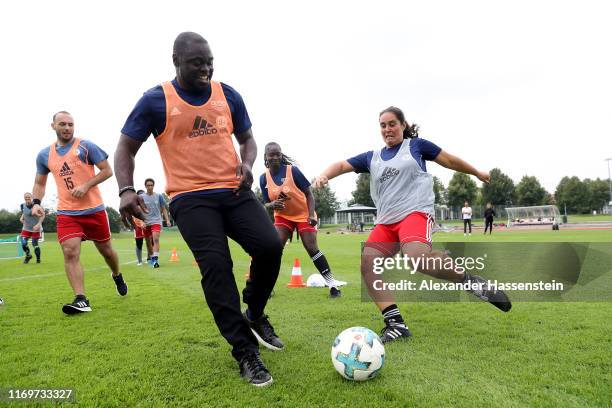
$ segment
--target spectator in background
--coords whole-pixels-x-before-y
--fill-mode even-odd
[[[493,220],[496,215],[495,211],[492,207],[491,203],[487,203],[486,208],[484,215],[485,221],[485,227],[484,234],[486,234],[487,230],[488,227],[489,228],[489,232],[491,236],[493,224]]]
[[[471,223],[472,213],[472,209],[469,205],[468,201],[464,201],[464,206],[462,209],[462,216],[464,223],[464,235],[465,237],[468,232],[471,237],[472,228]],[[468,226],[469,228],[469,233],[468,230]]]

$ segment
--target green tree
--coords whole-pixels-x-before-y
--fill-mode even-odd
[[[46,232],[56,232],[57,230],[57,215],[55,211],[48,208],[45,212],[45,218],[43,221],[43,230]]]
[[[112,233],[117,233],[121,232],[121,227],[122,223],[120,214],[114,209],[111,207],[106,207],[106,210],[108,217],[110,229]]]
[[[565,208],[567,208],[567,200],[565,196],[566,187],[570,179],[568,176],[564,176],[559,182],[554,193],[555,201],[561,212],[563,213]]]
[[[573,176],[574,177],[563,177],[559,183],[555,192],[555,199],[561,211],[567,208],[568,213],[588,213],[590,209],[590,200],[588,186],[577,177]]]
[[[583,180],[587,184],[587,188],[589,192],[589,206],[590,210],[595,210],[599,212],[610,200],[609,185],[608,181],[597,178],[596,180]]]
[[[336,210],[339,206],[339,204],[335,195],[335,194],[328,185],[318,188],[310,187],[315,200],[315,209],[319,218],[330,217],[334,215]]]
[[[447,192],[445,187],[441,180],[437,177],[433,175],[433,188],[435,196],[435,203],[440,205],[444,205],[447,204]]]
[[[20,221],[20,212],[11,212],[7,210],[3,209],[0,212],[0,233],[12,233],[16,234],[20,232],[22,228],[22,225]]]
[[[485,206],[486,204],[483,200],[482,189],[477,188],[476,192],[476,196],[475,199],[471,202],[471,206],[475,208],[473,209],[475,213],[474,215],[478,213],[477,209],[476,208],[480,208]]]
[[[524,176],[516,186],[517,203],[522,206],[527,206],[544,205],[547,201],[548,193],[541,185],[535,176]]]
[[[367,206],[374,207],[374,204],[370,194],[370,173],[360,173],[357,179],[356,184],[356,189],[352,193],[353,199],[349,201],[348,205],[359,204]]]
[[[477,184],[466,174],[458,172],[455,172],[449,183],[447,191],[448,202],[451,206],[462,207],[465,201],[472,203],[475,199],[477,195]]]
[[[495,205],[508,205],[513,203],[516,201],[515,194],[515,186],[513,180],[499,169],[495,168],[490,171],[490,183],[484,183],[482,187],[482,197],[484,204],[489,202]]]

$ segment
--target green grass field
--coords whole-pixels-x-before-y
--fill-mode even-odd
[[[569,214],[568,217],[568,224],[586,223],[599,222],[608,222],[612,221],[612,215],[604,215],[600,214],[596,215],[588,214]],[[463,222],[460,218],[456,220],[449,220],[441,221],[445,225],[457,225],[463,226]],[[484,224],[484,218],[473,218],[472,223],[481,226],[485,225]],[[494,223],[507,223],[507,218],[501,217],[496,217]]]
[[[350,282],[340,299],[328,300],[326,289],[286,289],[294,257],[300,258],[305,278],[315,271],[300,243],[294,242],[286,248],[279,280],[266,312],[286,345],[284,352],[262,351],[262,356],[275,379],[273,386],[260,390],[242,381],[228,344],[219,334],[203,298],[198,270],[178,233],[173,231],[162,234],[162,267],[158,269],[134,265],[133,240],[128,232],[114,237],[113,244],[118,251],[130,292],[124,299],[116,294],[110,274],[90,242],[83,245],[82,258],[86,273],[86,287],[94,312],[69,318],[61,313],[61,305],[74,297],[64,276],[61,252],[53,234],[47,234],[43,249],[43,264],[22,265],[21,260],[0,260],[0,294],[6,302],[0,309],[0,388],[74,388],[79,406],[111,407],[142,406],[276,406],[280,407],[307,406],[378,406],[609,407],[612,403],[612,341],[610,326],[612,303],[517,303],[507,315],[482,302],[448,303],[400,303],[400,307],[415,336],[410,341],[387,345],[385,366],[379,378],[361,384],[344,381],[333,369],[330,359],[331,343],[338,333],[349,326],[365,326],[377,331],[382,327],[382,318],[373,304],[361,301],[358,248],[367,235],[320,234],[319,242],[337,278]],[[492,237],[473,234],[469,241],[530,242],[587,241],[612,242],[612,231],[548,231],[525,232],[495,232]],[[242,289],[249,257],[232,243],[236,279]],[[436,233],[434,241],[464,241],[463,233]],[[168,263],[172,246],[177,247],[180,263]]]

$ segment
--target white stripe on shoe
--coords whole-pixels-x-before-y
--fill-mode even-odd
[[[271,376],[270,379],[267,381],[263,383],[258,384],[252,383],[249,384],[256,386],[257,387],[265,387],[271,385],[273,383],[273,379]]]
[[[281,351],[284,349],[280,348],[279,348],[269,343],[268,343],[261,338],[255,330],[251,328],[251,330],[254,335],[260,344],[265,347],[271,350],[276,351]]]

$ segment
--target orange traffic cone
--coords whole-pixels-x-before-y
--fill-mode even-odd
[[[306,285],[304,282],[303,283],[300,263],[298,258],[295,258],[294,265],[292,271],[290,282],[287,285],[287,287],[292,288],[306,287]]]
[[[171,256],[169,261],[172,262],[178,262],[179,260],[176,250],[176,248],[173,248],[172,251]]]

